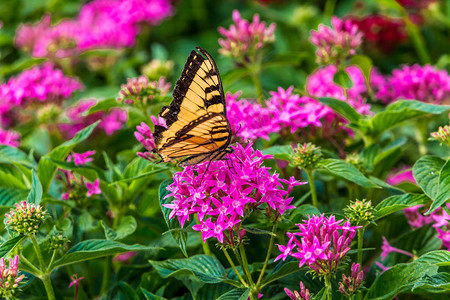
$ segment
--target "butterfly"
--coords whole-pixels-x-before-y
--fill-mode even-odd
[[[227,154],[231,152],[230,144],[232,135],[230,124],[226,116],[225,98],[222,84],[217,66],[209,53],[200,47],[196,47],[199,52],[192,50],[188,58],[181,75],[176,84],[173,94],[173,100],[171,104],[162,108],[160,114],[166,123],[166,127],[155,125],[154,135],[156,147],[153,151],[159,155],[164,163],[175,159],[184,158],[178,165],[182,167],[208,161],[220,160]]]

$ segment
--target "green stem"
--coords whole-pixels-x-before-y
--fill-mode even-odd
[[[249,286],[247,284],[238,271],[236,267],[228,253],[226,249],[224,248],[222,248],[222,250],[228,261],[230,265],[236,274],[238,278],[245,287]]]
[[[26,266],[32,270],[32,274],[38,277],[43,273],[37,268],[21,254],[20,255],[20,262],[25,264]]]
[[[212,256],[212,253],[207,240],[206,241],[202,243],[202,247],[204,254],[209,255],[207,256]],[[200,223],[197,215],[195,217],[197,225],[198,224]],[[201,237],[201,232],[199,232],[199,233]]]
[[[56,249],[53,250],[55,251],[53,251],[51,259],[49,265],[48,263],[48,268],[46,269],[50,270],[50,267],[51,269],[53,263],[56,256]]]
[[[253,287],[254,285],[254,283],[250,273],[249,266],[245,251],[244,246],[241,244],[239,247],[240,253],[242,260],[242,268],[246,274],[247,278],[248,276],[248,281],[251,286]]]
[[[415,136],[417,137],[417,138],[419,154],[422,156],[426,155],[427,153],[426,143],[428,134],[427,133],[427,123],[429,122],[417,122],[415,127],[414,125]]]
[[[363,238],[365,227],[362,227],[357,229],[358,233],[358,247],[357,258],[357,262],[360,266],[362,269],[362,256],[363,242]]]
[[[109,289],[111,281],[111,270],[112,258],[110,257],[106,257],[105,262],[103,275],[101,289],[101,295],[105,294]]]
[[[331,285],[330,276],[332,275],[326,275],[324,276],[326,289],[327,296],[327,300],[332,300]]]
[[[259,290],[260,284],[264,274],[269,261],[272,249],[274,243],[275,235],[271,235],[270,242],[269,240],[269,245],[265,261],[262,269],[256,284],[257,289]],[[275,233],[277,226],[278,223],[275,223],[272,228],[272,233]]]
[[[259,104],[263,105],[263,93],[262,86],[260,81],[259,72],[255,70],[251,70],[251,77],[254,84],[256,88],[256,92],[257,100]]]
[[[331,17],[333,16],[336,3],[336,0],[327,0],[327,1],[324,8],[324,16],[332,18]]]
[[[30,235],[31,240],[36,254],[39,262],[41,274],[40,279],[43,281],[47,296],[49,300],[56,300],[53,288],[51,283],[50,276],[46,267],[45,264],[42,254],[41,250],[34,235]]]
[[[312,203],[314,207],[318,208],[317,194],[314,182],[313,170],[308,170],[310,169],[306,170],[305,170],[307,175],[310,188],[311,192],[312,199]]]
[[[429,54],[426,48],[424,40],[422,35],[418,26],[411,21],[407,13],[405,11],[405,16],[403,19],[406,25],[406,28],[419,57],[421,64],[427,64],[431,63],[430,55]]]

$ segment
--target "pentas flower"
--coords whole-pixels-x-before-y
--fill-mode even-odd
[[[93,157],[89,157],[93,155],[97,152],[95,150],[91,150],[83,153],[74,153],[68,156],[67,161],[69,162],[73,161],[76,166],[82,165],[93,161]]]
[[[12,208],[10,212],[5,214],[6,224],[13,230],[21,234],[32,235],[36,233],[47,215],[47,211],[42,207],[33,203],[28,203],[25,201],[15,204],[15,209]]]
[[[292,291],[286,288],[284,288],[284,290],[288,297],[292,300],[310,300],[311,298],[309,290],[305,288],[305,286],[301,280],[300,283],[300,293],[297,291]]]
[[[85,278],[83,277],[78,277],[78,274],[75,274],[70,277],[71,279],[71,283],[70,281],[69,288],[71,288],[74,284],[75,286],[75,293],[74,300],[77,300],[79,288],[80,281]]]
[[[170,60],[164,61],[166,60],[153,59],[153,60],[143,66],[142,66],[141,70],[142,74],[146,76],[149,80],[153,81],[157,81],[158,80],[162,77],[166,78],[172,73],[174,65],[174,62]]]
[[[391,185],[397,185],[404,182],[409,182],[415,184],[416,184],[416,182],[413,176],[412,168],[407,166],[403,166],[403,167],[393,170],[393,172],[388,175],[386,179],[386,182]]]
[[[250,140],[251,141],[261,138],[269,140],[269,134],[275,132],[279,131],[280,127],[274,121],[271,108],[264,107],[254,101],[244,99],[238,100],[238,99],[241,93],[234,94],[228,93],[226,95],[227,117],[230,123],[233,134],[244,141]]]
[[[111,135],[122,128],[126,122],[128,117],[127,112],[121,109],[113,109],[108,113],[103,113],[103,116],[101,117],[101,121],[98,126],[100,128],[104,130],[104,131],[107,135]]]
[[[70,242],[70,240],[66,237],[60,234],[51,234],[47,242],[51,250],[56,250],[64,247],[66,243]]]
[[[136,138],[144,147],[148,151],[144,152],[137,152],[137,155],[141,157],[150,161],[155,161],[159,158],[152,152],[156,146],[153,135],[150,128],[146,123],[143,122],[135,128],[138,130],[134,133]],[[155,116],[151,116],[151,119],[154,125],[160,125],[165,126],[165,120],[159,116],[159,121]]]
[[[431,215],[426,216],[419,211],[423,208],[423,205],[416,205],[418,206],[414,206],[406,208],[403,211],[408,222],[410,226],[414,229],[416,229],[425,226],[425,225],[433,223],[432,213]]]
[[[351,275],[347,277],[345,274],[342,274],[342,278],[343,278],[341,282],[339,282],[339,290],[342,294],[350,299],[353,294],[360,288],[364,275],[363,271],[361,270],[360,272],[360,265],[356,263],[353,263],[351,267]]]
[[[272,157],[268,155],[263,155],[259,150],[254,150],[251,143],[244,148],[239,144],[232,146],[234,153],[228,154],[224,160],[200,163],[196,166],[188,166],[182,171],[173,175],[174,182],[166,188],[170,193],[166,197],[175,197],[171,203],[163,205],[172,210],[169,216],[170,220],[176,216],[182,227],[196,213],[199,223],[193,226],[194,230],[201,231],[203,240],[214,237],[218,239],[220,243],[228,245],[240,244],[245,233],[242,223],[248,216],[257,211],[265,212],[268,217],[275,222],[288,210],[296,207],[290,204],[293,198],[288,196],[294,186],[304,184],[295,180],[292,176],[290,180],[279,179],[279,174],[269,174],[269,168],[262,165],[264,159]],[[281,189],[283,183],[287,186],[287,190]]]
[[[28,51],[32,51],[37,41],[43,36],[44,36],[49,29],[51,25],[51,15],[47,14],[42,17],[40,21],[35,24],[27,23],[19,25],[16,33],[15,40],[15,46],[20,49]]]
[[[382,240],[383,238],[382,248],[381,246],[382,252],[380,256],[382,261],[385,260],[385,259],[389,253],[395,252],[409,256],[413,258],[415,257],[414,254],[411,253],[407,251],[396,248],[390,245],[386,238],[383,235]]]
[[[228,30],[222,27],[217,28],[219,32],[224,38],[219,38],[219,43],[222,48],[219,49],[219,52],[227,56],[231,56],[238,59],[248,62],[248,58],[256,55],[259,49],[263,47],[265,44],[273,42],[275,39],[274,32],[276,26],[274,22],[267,27],[265,22],[260,22],[259,14],[255,14],[251,24],[246,20],[242,19],[238,10],[233,10],[232,17],[235,24],[232,24]]]
[[[57,69],[50,63],[46,63],[24,71],[15,77],[10,78],[7,83],[0,84],[0,103],[3,102],[10,103],[16,106],[23,106],[30,103],[53,102],[60,103],[71,96],[74,91],[82,89],[82,84],[74,78],[66,77],[61,70]]]
[[[388,76],[385,82],[380,85],[375,87],[378,91],[375,97],[385,103],[388,103],[399,99],[416,100],[424,102],[442,105],[450,104],[450,76],[446,71],[437,69],[433,66],[429,65],[421,66],[416,64],[411,66],[406,65],[401,68],[392,71],[392,75]]]
[[[87,193],[87,197],[90,197],[95,194],[101,194],[101,191],[99,185],[99,179],[96,179],[93,183],[87,182],[85,182],[85,185],[88,190]]]
[[[336,271],[350,249],[350,245],[357,231],[361,226],[351,226],[349,221],[342,224],[343,220],[336,221],[333,215],[326,217],[323,215],[311,217],[300,224],[296,224],[299,228],[300,232],[291,233],[287,233],[289,240],[288,244],[293,242],[294,247],[289,247],[290,251],[286,251],[286,248],[282,245],[277,245],[283,253],[274,260],[285,259],[288,255],[300,260],[299,267],[306,265],[315,272],[319,276],[331,274]]]
[[[292,164],[300,168],[307,170],[313,170],[317,168],[321,158],[323,156],[320,148],[311,143],[298,144],[293,150],[292,160]]]
[[[171,87],[171,83],[166,83],[165,77],[160,77],[158,81],[152,81],[151,83],[145,75],[135,78],[127,79],[127,84],[122,84],[119,93],[118,101],[122,101],[127,104],[133,104],[137,102],[145,106],[149,104],[148,101],[160,96],[164,96],[170,91]]]
[[[120,254],[119,254],[114,257],[113,258],[113,262],[120,262],[129,263],[130,259],[136,255],[138,253],[135,251],[129,251],[131,252],[127,252]]]
[[[14,296],[19,283],[24,279],[25,275],[18,275],[19,269],[19,255],[15,255],[14,258],[9,258],[9,268],[6,267],[5,257],[0,258],[0,297],[6,299],[15,299]]]
[[[396,19],[383,15],[369,15],[361,18],[357,17],[349,17],[348,20],[357,25],[358,29],[364,34],[364,42],[368,48],[374,47],[385,52],[390,52],[396,44],[402,43],[408,39],[406,28],[404,21],[400,19]]]
[[[346,217],[348,217],[351,223],[354,224],[364,226],[371,222],[375,219],[375,210],[370,201],[366,201],[366,199],[360,200],[350,201],[350,204],[344,209]]]
[[[20,143],[20,134],[14,131],[10,130],[6,130],[0,127],[0,145],[7,145],[13,147],[18,147]]]
[[[332,27],[330,27],[320,24],[317,31],[312,30],[310,40],[318,48],[316,52],[317,62],[324,64],[342,64],[349,56],[354,55],[362,43],[363,33],[358,30],[358,26],[354,24],[349,20],[342,20],[333,15],[332,20]]]
[[[438,130],[438,131],[430,133],[431,138],[430,139],[439,141],[441,145],[444,144],[450,146],[450,126],[448,125],[443,126],[445,127],[440,126]]]

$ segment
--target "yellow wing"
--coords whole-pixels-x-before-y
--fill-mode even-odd
[[[156,147],[154,151],[160,155],[162,160],[166,162],[176,158],[187,157],[180,165],[190,165],[210,160],[216,160],[222,158],[226,153],[231,140],[231,131],[229,123],[226,117],[226,109],[223,89],[218,69],[210,55],[203,48],[197,48],[206,58],[195,51],[192,51],[186,63],[181,76],[176,85],[173,95],[174,99],[170,105],[162,108],[160,115],[165,119],[167,127],[155,126],[155,139]]]

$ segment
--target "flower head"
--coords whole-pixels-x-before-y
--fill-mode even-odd
[[[322,157],[322,153],[320,148],[311,143],[301,144],[297,145],[297,148],[294,148],[294,154],[292,158],[293,164],[298,167],[307,170],[311,170],[316,169],[319,162]]]
[[[310,217],[301,224],[295,224],[299,227],[300,232],[293,233],[287,232],[289,239],[293,241],[295,246],[280,257],[292,256],[300,261],[299,267],[306,265],[318,275],[324,275],[331,274],[337,270],[341,261],[343,261],[350,248],[352,240],[356,234],[356,230],[361,226],[351,226],[348,221],[341,225],[343,220],[336,221],[333,215],[326,217],[323,215]]]
[[[302,281],[300,281],[300,293],[297,291],[292,291],[286,288],[284,290],[288,297],[292,300],[310,300],[311,298],[309,290],[305,288],[305,287]]]
[[[164,61],[166,60],[162,60],[154,59],[153,60],[143,66],[141,69],[142,74],[146,76],[150,81],[156,81],[160,79],[161,77],[168,78],[168,76],[172,73],[174,65],[174,62],[170,60]]]
[[[141,157],[150,161],[154,161],[157,160],[157,156],[156,156],[152,153],[156,146],[153,134],[150,128],[146,123],[143,122],[135,128],[137,128],[137,131],[135,132],[135,136],[138,141],[142,144],[147,151],[145,152],[137,152],[137,155]],[[155,125],[157,121],[156,117],[152,116],[152,119]]]
[[[146,106],[149,100],[152,100],[156,97],[163,96],[167,94],[170,90],[171,84],[166,82],[164,77],[160,77],[158,81],[149,82],[147,76],[141,76],[137,78],[127,79],[127,84],[122,84],[121,89],[119,93],[118,101],[122,101],[127,104],[132,104],[136,102],[141,102],[142,105]]]
[[[20,134],[16,132],[11,130],[7,130],[0,128],[0,145],[8,145],[12,147],[18,147],[20,143],[19,138],[20,140]]]
[[[193,214],[197,214],[199,224],[192,226],[194,230],[201,231],[203,240],[213,237],[217,238],[220,243],[230,245],[236,243],[241,244],[245,231],[240,226],[241,222],[251,214],[257,211],[265,212],[268,217],[276,222],[286,210],[294,208],[291,204],[292,198],[287,197],[295,185],[302,184],[294,180],[286,180],[280,179],[278,174],[272,174],[268,172],[269,168],[262,166],[263,160],[269,157],[264,155],[259,151],[253,149],[251,144],[244,148],[239,144],[233,147],[234,153],[228,155],[224,160],[201,163],[194,167],[188,166],[181,172],[174,174],[174,182],[166,188],[171,192],[167,197],[174,197],[171,203],[163,205],[172,210],[169,217],[172,218],[177,217],[182,226],[189,220]],[[280,189],[284,184],[288,186],[287,190]]]
[[[232,16],[234,23],[228,30],[222,27],[217,28],[219,32],[225,39],[220,38],[219,43],[222,48],[218,50],[222,54],[246,61],[248,61],[248,57],[256,55],[259,49],[263,47],[267,43],[273,42],[275,40],[274,33],[276,25],[273,23],[266,27],[266,22],[261,22],[258,14],[254,14],[252,23],[250,23],[246,20],[242,19],[238,10],[234,10]]]
[[[450,126],[448,125],[443,126],[445,127],[440,126],[438,130],[438,131],[430,133],[431,137],[430,139],[439,141],[441,145],[444,144],[450,146]]]
[[[386,258],[388,254],[392,252],[396,252],[402,254],[407,255],[414,258],[414,254],[411,253],[394,247],[390,245],[386,238],[383,235],[382,240],[383,238],[382,248],[381,246],[382,252],[380,256],[382,261]]]
[[[69,162],[73,161],[76,166],[83,165],[94,160],[93,159],[92,157],[89,157],[93,155],[97,152],[94,150],[90,150],[92,151],[87,151],[83,153],[74,153],[68,156],[67,161],[69,161]]]
[[[90,197],[95,194],[101,194],[101,191],[99,185],[99,179],[96,179],[93,183],[87,182],[85,182],[85,185],[88,190],[87,193],[87,197]]]
[[[14,295],[19,283],[24,279],[25,275],[18,275],[19,269],[18,271],[19,263],[19,256],[15,254],[14,258],[9,258],[9,268],[6,267],[5,257],[0,258],[0,297],[7,299],[14,299]]]
[[[60,234],[51,234],[48,241],[49,247],[52,250],[61,249],[59,248],[64,248],[64,245],[69,242],[70,242],[69,239]]]
[[[359,200],[351,201],[349,205],[344,209],[346,217],[348,217],[351,223],[357,225],[364,226],[375,219],[375,210],[370,201],[366,201],[364,198],[363,200]]]
[[[397,185],[403,182],[409,182],[415,184],[416,184],[411,167],[405,166],[403,167],[395,170],[391,173],[390,173],[386,179],[386,182],[392,185]]]
[[[33,203],[28,203],[25,201],[16,204],[15,209],[11,209],[10,212],[5,214],[6,224],[13,230],[21,234],[32,235],[36,233],[47,215],[47,211],[40,206]]]
[[[339,290],[344,296],[349,297],[350,297],[358,290],[362,283],[362,280],[364,276],[364,274],[362,270],[360,272],[360,265],[357,263],[353,263],[351,269],[351,275],[349,276],[344,275],[346,274],[342,274],[342,280],[339,284]]]
[[[343,20],[333,16],[332,19],[332,27],[330,27],[320,24],[317,31],[312,30],[310,40],[318,48],[316,52],[317,62],[325,64],[341,64],[350,56],[355,54],[362,42],[363,33],[358,30],[358,26],[354,24],[349,20]]]

